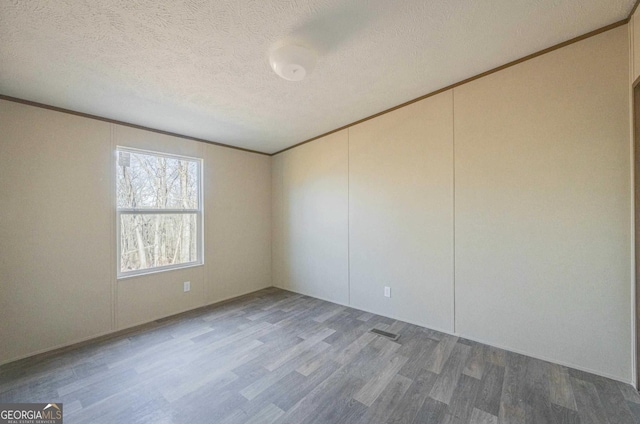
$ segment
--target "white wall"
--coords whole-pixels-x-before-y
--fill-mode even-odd
[[[271,236],[270,157],[253,154],[10,102],[0,101],[0,270],[0,363],[59,347],[266,287],[271,285]],[[127,146],[204,158],[204,185],[205,265],[197,267],[116,280],[115,246],[114,149],[116,145]],[[191,291],[183,294],[182,281],[191,281]]]
[[[317,295],[343,304],[345,288],[351,305],[450,332],[523,353],[631,382],[631,298],[629,103],[629,29],[623,26],[498,72],[452,90],[429,98],[348,129],[348,179],[344,180],[344,142],[332,146],[323,138],[273,157],[274,196],[282,205],[274,205],[273,250],[274,281],[295,277],[281,286],[312,295],[318,286],[329,285],[339,296]],[[313,264],[314,247],[330,245],[330,231],[320,241],[306,237],[307,228],[324,225],[326,211],[340,218],[332,259]],[[381,286],[392,285],[392,299],[385,299]],[[304,178],[295,177],[286,169],[308,170]],[[345,241],[343,216],[348,215],[349,238]],[[340,167],[327,166],[327,158],[339,158]],[[349,278],[344,282],[344,264],[349,265]],[[292,251],[291,240],[304,249]],[[348,206],[340,200],[347,192]],[[333,270],[340,278],[328,278]],[[329,204],[322,199],[335,196]]]

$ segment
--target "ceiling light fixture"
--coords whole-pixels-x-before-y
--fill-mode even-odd
[[[285,45],[276,49],[271,52],[269,59],[270,64],[275,73],[286,80],[293,81],[299,81],[305,78],[306,75],[310,74],[315,66],[317,58],[315,53],[309,49],[298,45],[289,44],[291,45]]]

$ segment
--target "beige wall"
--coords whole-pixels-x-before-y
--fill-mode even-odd
[[[629,381],[631,375],[630,330],[630,197],[627,28],[621,27],[454,89],[455,108],[456,206],[456,329],[460,334],[495,345]]]
[[[272,282],[275,287],[285,288],[284,259],[284,225],[285,227],[283,208],[284,193],[283,180],[283,166],[285,155],[282,154],[272,157],[271,166],[272,221],[271,243],[272,261],[271,267],[272,273]]]
[[[206,294],[207,304],[254,291],[271,285],[271,162],[268,156],[247,153],[213,145],[205,145],[207,149],[205,156],[205,205],[206,237],[207,247],[205,261],[206,277]]]
[[[107,332],[112,329],[112,305],[111,278],[115,269],[110,264],[112,242],[111,205],[110,126],[104,123],[0,100],[0,243],[0,363],[46,349]],[[94,193],[106,193],[98,197]]]
[[[0,363],[72,343],[270,286],[270,234],[271,230],[270,157],[248,153],[5,101],[0,101],[0,211],[0,341]],[[115,280],[114,149],[118,145],[204,158],[205,240],[205,262],[204,266]],[[183,281],[191,281],[191,292],[182,293]]]
[[[453,333],[453,102],[452,91],[448,91],[349,128],[349,245],[351,306]],[[391,287],[391,298],[383,297],[385,285]]]
[[[336,272],[349,263],[349,281],[343,281],[353,306],[430,326],[501,347],[631,382],[631,297],[629,103],[629,28],[623,26],[469,83],[441,94],[348,129],[348,180],[344,182],[344,169],[325,165],[331,157],[345,161],[343,142],[334,147],[321,139],[273,157],[274,198],[282,202],[274,207],[273,243],[274,269],[281,274],[314,275],[316,287],[332,272],[323,268],[323,276],[305,264],[313,249],[292,257],[287,245],[293,232],[299,245],[315,246],[305,238],[304,226],[322,222],[318,217],[294,223],[291,218],[307,208],[286,198],[304,196],[304,205],[321,205],[330,192],[341,198],[347,191],[350,203],[334,202],[330,212],[337,217],[348,213],[349,239],[345,241],[342,233],[334,241],[339,254],[322,265],[337,264]],[[287,168],[304,169],[312,167],[303,185],[290,183]],[[305,277],[289,289],[308,293]],[[391,285],[393,298],[385,300],[381,286]],[[327,180],[334,183],[317,194],[308,187],[322,186]],[[451,167],[455,165],[455,183],[452,187]],[[455,248],[455,279],[451,253]],[[455,314],[451,297],[455,287]],[[328,245],[329,232],[321,242]]]
[[[273,174],[274,188],[274,228],[279,229],[274,236],[273,259],[274,276],[273,281],[275,286],[343,304],[349,303],[348,276],[348,146],[347,131],[341,131],[323,138],[319,143],[310,143],[284,153],[275,158]]]
[[[628,25],[630,37],[631,55],[631,81],[634,82],[640,75],[640,10],[637,10],[631,18]]]
[[[640,77],[640,11],[636,11],[630,18],[628,23],[629,35],[630,66],[629,75],[629,97],[630,105],[629,112],[630,118],[629,135],[630,133],[631,167],[632,195],[635,189],[633,181],[635,181],[634,156],[634,107],[633,103],[634,99],[633,86],[634,82]],[[637,254],[634,249],[637,244],[635,233],[635,206],[632,198],[632,205],[633,211],[631,225],[632,265],[632,269],[631,308],[634,318],[632,324],[632,353],[633,357],[632,364],[632,374],[633,372],[632,384],[638,388],[637,369],[638,365],[637,360],[637,326],[636,295],[636,260]]]

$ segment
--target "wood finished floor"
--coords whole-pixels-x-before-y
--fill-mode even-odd
[[[127,334],[0,367],[0,402],[63,402],[65,423],[72,423],[387,423],[579,423],[640,424],[640,397],[629,385],[398,321],[289,292],[271,288],[225,303],[160,321]],[[396,343],[367,331],[373,327],[401,334]]]

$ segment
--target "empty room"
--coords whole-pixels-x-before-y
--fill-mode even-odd
[[[194,423],[639,424],[640,231],[640,0],[228,0],[13,0],[0,2],[0,423]]]

